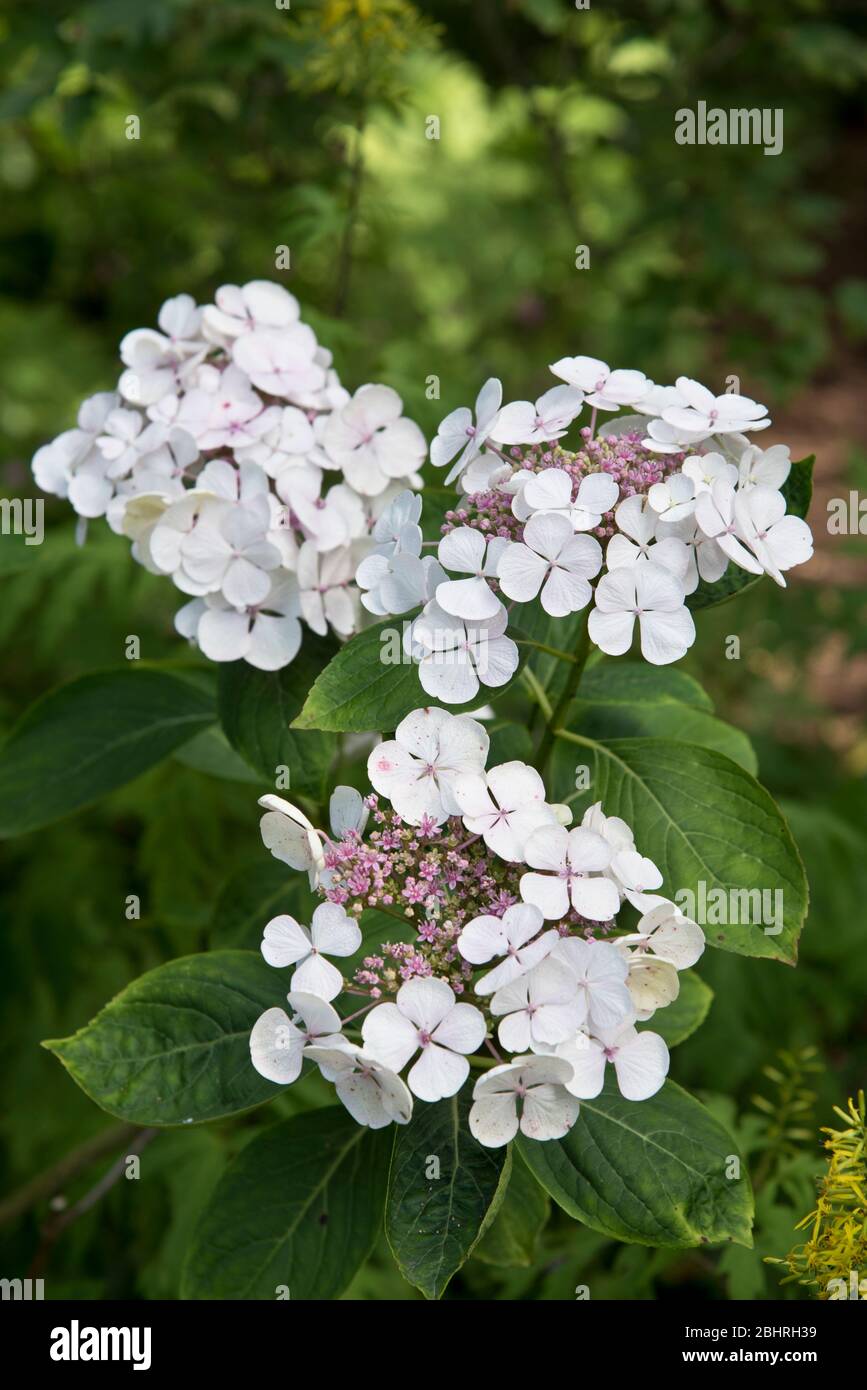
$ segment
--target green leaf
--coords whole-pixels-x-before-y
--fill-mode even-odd
[[[766,790],[744,769],[716,751],[671,740],[648,738],[618,739],[603,743],[566,731],[559,731],[553,764],[554,786],[551,799],[566,799],[578,812],[599,799],[606,814],[621,816],[632,827],[640,852],[655,861],[664,876],[663,892],[682,906],[678,893],[694,893],[696,904],[707,902],[706,936],[708,943],[737,953],[794,963],[797,958],[797,941],[806,915],[808,892],[803,866],[785,819]],[[590,789],[566,794],[575,784],[575,761],[590,768]],[[782,930],[772,922],[739,919],[761,917],[765,904],[771,908],[782,901]],[[713,894],[725,890],[724,916],[736,919],[717,925]]]
[[[0,752],[0,837],[14,836],[46,825],[90,804],[155,765],[214,721],[214,706],[208,694],[189,681],[159,670],[131,668],[87,675],[44,695],[23,715]]]
[[[606,658],[582,674],[578,699],[594,704],[605,702],[616,707],[623,706],[628,710],[640,703],[676,703],[712,714],[714,707],[711,698],[698,681],[686,672],[674,667],[655,667],[643,662]]]
[[[121,992],[92,1021],[69,1038],[45,1041],[42,1045],[57,1056],[80,1087],[101,1108],[122,1119],[145,1126],[164,1126],[209,1121],[250,1109],[274,1097],[280,1089],[254,1070],[249,1057],[249,1033],[263,1010],[281,1004],[286,993],[280,978],[256,952],[223,950],[179,958],[146,973]]]
[[[373,1131],[357,1124],[341,1106],[307,1112],[267,1129],[248,1144],[222,1177],[198,1226],[184,1269],[181,1296],[186,1299],[251,1299],[330,1300],[339,1296],[368,1256],[381,1226],[386,1188],[390,1130]]]
[[[544,1143],[518,1136],[519,1151],[538,1180],[568,1214],[605,1235],[634,1243],[671,1248],[684,1248],[723,1241],[750,1246],[753,1201],[746,1163],[739,1163],[739,1178],[730,1178],[731,1158],[739,1156],[733,1138],[696,1099],[669,1080],[653,1098],[637,1103],[623,1099],[612,1079],[597,1099],[582,1102],[578,1122],[564,1139]]]
[[[473,1251],[473,1257],[499,1267],[530,1267],[536,1262],[539,1236],[549,1220],[550,1202],[546,1192],[539,1184],[517,1152],[513,1150],[511,1171],[504,1199],[495,1218]]]
[[[319,901],[310,891],[306,875],[295,873],[281,862],[260,856],[234,873],[221,889],[214,907],[209,936],[210,945],[215,948],[234,948],[258,951],[265,925],[276,915],[286,912],[306,924]]]
[[[600,740],[638,736],[666,738],[715,749],[729,757],[753,774],[757,772],[757,758],[748,737],[738,729],[714,717],[710,701],[698,683],[682,673],[626,662],[603,662],[582,679],[578,697],[570,708],[569,728]],[[680,698],[680,691],[688,698]]]
[[[316,680],[299,715],[294,721],[293,728],[333,731],[392,731],[408,713],[432,702],[421,686],[416,665],[405,657],[401,643],[404,627],[414,615],[389,618],[365,630],[346,643]],[[503,694],[511,685],[512,681],[494,690],[483,686],[475,698],[463,704],[448,706],[451,713],[467,712]]]
[[[645,1029],[658,1033],[670,1048],[681,1043],[701,1026],[708,1014],[713,998],[713,990],[692,971],[684,971],[678,973],[679,991],[677,999],[667,1006],[658,1010],[647,1023],[637,1024],[639,1030]]]
[[[686,603],[689,608],[695,610],[718,605],[752,587],[761,580],[762,576],[756,576],[730,562],[726,573],[716,583],[708,583],[702,580],[693,594],[687,597]],[[786,499],[788,513],[806,519],[812,496],[812,479],[815,456],[811,455],[802,460],[793,461],[789,477],[781,490]]]
[[[289,767],[291,790],[319,801],[324,799],[329,771],[335,751],[335,740],[317,732],[300,732],[290,727],[301,709],[309,688],[333,654],[335,645],[308,633],[299,655],[287,667],[275,672],[261,671],[242,661],[222,666],[219,673],[218,704],[220,720],[230,744],[261,775],[269,788],[274,788],[277,767]]]
[[[430,1299],[440,1298],[453,1275],[462,1266],[494,1217],[506,1190],[510,1165],[509,1150],[484,1148],[472,1137],[467,1123],[472,1100],[470,1084],[457,1095],[436,1103],[416,1106],[411,1122],[397,1131],[392,1158],[386,1214],[386,1233],[401,1273]],[[435,1160],[439,1167],[438,1176],[427,1176]]]
[[[173,755],[175,760],[185,766],[214,777],[260,786],[261,779],[243,758],[230,747],[223,731],[219,725],[213,724],[196,735]]]
[[[533,741],[529,730],[526,726],[504,721],[495,721],[486,725],[490,739],[490,746],[487,763],[490,768],[505,762],[514,760],[532,762],[533,758]]]

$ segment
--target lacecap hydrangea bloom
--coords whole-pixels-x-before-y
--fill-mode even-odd
[[[623,655],[636,641],[645,660],[658,666],[679,660],[695,640],[695,625],[686,601],[702,581],[718,582],[732,563],[755,575],[765,573],[785,587],[785,572],[811,558],[813,537],[805,520],[788,514],[782,489],[792,465],[786,445],[762,448],[752,439],[772,424],[764,406],[733,392],[719,396],[684,375],[671,386],[658,386],[636,370],[614,369],[595,358],[580,356],[558,360],[550,369],[561,382],[535,400],[502,404],[502,384],[493,378],[484,385],[472,411],[465,407],[448,414],[432,443],[429,457],[462,492],[456,506],[445,514],[435,560],[393,538],[356,572],[366,608],[377,614],[406,614],[422,606],[405,637],[426,694],[450,704],[476,699],[482,685],[493,689],[508,682],[518,665],[518,648],[507,631],[512,610],[535,600],[555,620],[588,610],[589,640],[608,655]],[[579,437],[569,446],[564,437],[574,425]],[[412,497],[400,500],[406,516],[411,516]]]
[[[310,879],[322,900],[307,925],[284,913],[265,925],[262,952],[269,965],[288,970],[286,1008],[276,1003],[257,1020],[249,1042],[253,1066],[268,1079],[283,1086],[298,1080],[305,1062],[315,1064],[357,1122],[375,1128],[409,1121],[415,1100],[435,1102],[473,1084],[470,1131],[486,1147],[504,1146],[519,1132],[539,1140],[560,1138],[578,1121],[581,1101],[600,1094],[609,1065],[624,1098],[637,1103],[657,1093],[668,1071],[668,1048],[647,1021],[679,996],[678,972],[693,965],[704,950],[704,932],[661,893],[663,875],[636,845],[629,825],[596,803],[574,827],[569,807],[549,803],[540,773],[519,760],[488,768],[489,735],[477,720],[434,707],[412,711],[368,757],[369,794],[338,787],[331,800],[329,829],[316,828],[298,808],[276,796],[263,797],[262,837],[273,855]],[[369,907],[396,920],[393,938],[363,953],[359,917]]]
[[[360,560],[379,544],[400,542],[381,521],[395,495],[420,482],[416,470],[425,458],[427,444],[418,426],[402,415],[402,400],[389,386],[364,384],[352,396],[339,381],[329,352],[301,319],[297,299],[279,284],[255,280],[243,286],[223,285],[211,304],[200,306],[186,293],[165,302],[158,315],[158,328],[133,329],[120,343],[122,371],[115,390],[90,397],[80,408],[76,427],[38,450],[32,464],[36,482],[44,490],[68,499],[83,522],[104,516],[113,530],[131,539],[133,556],[151,572],[168,575],[188,600],[175,617],[178,630],[215,662],[243,659],[262,670],[278,670],[294,659],[302,639],[302,621],[316,633],[347,637],[357,630],[362,612],[354,576]]]

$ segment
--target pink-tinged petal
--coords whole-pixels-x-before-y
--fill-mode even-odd
[[[456,1094],[469,1075],[469,1063],[465,1057],[431,1043],[424,1048],[420,1057],[408,1073],[407,1080],[410,1090],[421,1100],[432,1103]]]

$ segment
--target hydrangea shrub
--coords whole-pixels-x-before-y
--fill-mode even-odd
[[[388,385],[343,386],[292,296],[275,284],[224,286],[206,307],[181,294],[161,308],[158,327],[126,335],[117,390],[85,402],[76,426],[36,453],[33,472],[40,487],[68,498],[84,525],[103,516],[147,568],[171,579],[186,599],[175,620],[198,665],[96,673],[50,694],[25,715],[0,756],[0,810],[7,833],[36,827],[90,802],[182,747],[212,773],[260,782],[261,869],[221,895],[210,950],[169,962],[135,980],[74,1036],[46,1043],[88,1095],[108,1113],[147,1127],[217,1122],[277,1099],[280,1117],[240,1150],[203,1215],[186,1257],[184,1294],[205,1298],[337,1298],[347,1287],[383,1231],[404,1278],[434,1299],[480,1243],[506,1261],[505,1222],[544,1222],[548,1195],[572,1218],[618,1240],[675,1248],[752,1240],[749,1168],[719,1120],[676,1083],[676,1049],[702,1022],[713,1000],[699,973],[703,952],[717,948],[794,966],[808,899],[804,870],[784,817],[758,781],[750,741],[716,715],[704,690],[675,665],[691,646],[702,611],[767,576],[778,585],[810,556],[810,461],[793,462],[785,445],[756,443],[772,423],[764,406],[734,392],[718,396],[685,375],[669,386],[583,355],[554,362],[555,385],[537,400],[506,403],[496,378],[442,422],[430,448]],[[46,792],[42,771],[64,767]]]

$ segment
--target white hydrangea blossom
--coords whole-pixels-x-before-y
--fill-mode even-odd
[[[362,625],[361,588],[374,614],[414,607],[431,597],[445,576],[431,557],[421,561],[405,536],[397,543],[404,559],[375,566],[356,584],[358,564],[380,547],[377,525],[397,497],[416,485],[427,445],[419,427],[403,415],[402,399],[388,386],[364,385],[352,395],[339,383],[330,355],[301,317],[297,299],[275,282],[255,281],[218,288],[213,304],[199,305],[186,293],[165,301],[158,314],[158,327],[134,329],[120,343],[121,372],[116,391],[97,394],[82,404],[76,426],[37,451],[32,466],[38,487],[67,499],[82,519],[107,518],[113,530],[131,539],[134,557],[152,571],[167,575],[192,600],[177,613],[177,630],[216,662],[243,660],[263,670],[278,670],[294,659],[303,639],[303,625],[347,639]]]
[[[719,582],[730,564],[785,585],[785,572],[811,558],[812,538],[808,523],[787,513],[783,489],[792,465],[786,445],[762,450],[748,436],[771,425],[765,406],[732,391],[719,396],[685,375],[671,385],[656,384],[639,371],[611,366],[592,356],[561,357],[550,369],[562,382],[533,401],[504,402],[501,382],[491,377],[479,392],[474,413],[463,407],[445,417],[431,446],[430,461],[436,467],[453,464],[445,481],[458,483],[457,506],[448,513],[439,542],[422,542],[420,532],[388,554],[366,557],[356,577],[368,609],[379,616],[411,614],[403,648],[418,665],[422,689],[436,699],[453,705],[477,698],[481,687],[506,685],[518,668],[518,649],[508,632],[513,607],[535,603],[552,618],[566,619],[587,609],[589,639],[606,655],[624,655],[635,643],[646,661],[659,665],[680,661],[695,640],[695,626],[686,601],[701,585]],[[589,406],[589,420],[571,446],[564,438]],[[437,563],[421,554],[423,544],[437,545]],[[596,430],[597,415],[610,417]]]
[[[260,950],[274,968],[288,970],[290,1016],[279,1004],[264,1011],[251,1032],[252,1066],[277,1085],[294,1084],[307,1061],[315,1064],[357,1122],[374,1128],[410,1121],[414,1102],[437,1103],[471,1084],[470,1131],[480,1144],[499,1148],[519,1132],[540,1140],[562,1137],[580,1118],[580,1102],[600,1094],[608,1062],[623,1097],[637,1104],[653,1095],[664,1083],[669,1060],[664,1038],[644,1025],[679,996],[678,972],[694,966],[705,946],[703,930],[660,892],[664,875],[640,848],[628,823],[596,802],[571,829],[569,808],[549,803],[540,773],[516,759],[488,769],[489,738],[479,721],[435,707],[412,711],[369,756],[368,771],[374,795],[341,786],[331,797],[329,829],[318,828],[297,808],[275,796],[263,797],[262,838],[273,854],[308,876],[322,899],[307,925],[284,913],[266,924]],[[366,904],[402,918],[398,902],[412,901],[404,932],[370,953],[352,976],[346,960],[364,950],[358,917]],[[380,528],[382,546],[397,545],[396,532],[415,525],[413,508],[401,505]],[[624,904],[641,914],[626,927],[617,920]],[[438,845],[444,855],[435,866],[428,855]],[[408,890],[395,898],[395,873]],[[487,906],[473,914],[468,897]]]

